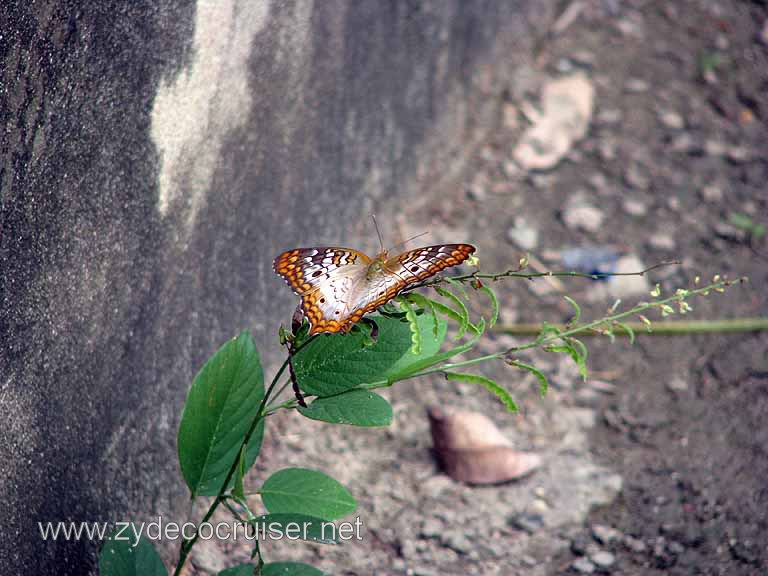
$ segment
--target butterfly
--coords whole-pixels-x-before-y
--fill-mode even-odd
[[[298,248],[284,252],[274,260],[274,269],[301,298],[301,308],[311,327],[309,334],[346,332],[367,313],[376,309],[394,298],[405,288],[432,276],[446,268],[460,264],[475,252],[475,247],[468,244],[444,244],[414,249],[390,258],[385,249],[373,259],[361,252],[347,248],[332,247]]]

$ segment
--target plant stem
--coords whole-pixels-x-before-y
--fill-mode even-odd
[[[768,330],[768,318],[740,318],[736,319],[693,321],[666,321],[653,324],[651,332],[647,332],[645,323],[633,321],[624,323],[638,335],[642,334],[652,336],[685,335],[687,334],[741,332]],[[499,325],[494,328],[493,332],[511,335],[535,335],[540,333],[542,328],[541,324],[515,324],[513,325]],[[612,332],[617,336],[629,336],[629,333],[620,326],[616,326]],[[585,332],[582,336],[601,336],[600,332]],[[551,325],[560,330],[564,330],[566,325]]]
[[[590,333],[602,326],[617,328],[613,323],[628,317],[641,314],[648,310],[662,307],[671,303],[684,301],[691,296],[706,294],[712,291],[722,291],[727,287],[744,280],[743,279],[735,281],[720,280],[704,287],[692,290],[686,290],[664,299],[641,303],[629,310],[598,319],[589,323],[577,325],[569,329],[537,339],[527,344],[510,348],[499,352],[459,362],[445,364],[424,370],[409,376],[408,379],[435,373],[439,373],[496,359],[504,359],[513,353],[542,346],[577,334]]]
[[[496,281],[505,278],[522,278],[530,280],[543,277],[577,277],[595,280],[617,276],[642,276],[656,269],[667,266],[680,264],[680,261],[663,261],[645,269],[635,272],[622,272],[588,273],[569,271],[554,272],[550,271],[544,272],[522,272],[526,268],[511,269],[501,273],[484,274],[477,271],[467,274],[450,277],[450,280],[462,282],[474,280],[485,280]],[[439,276],[431,279],[414,284],[401,292],[405,293],[420,288],[436,285],[445,282],[446,278]]]
[[[241,448],[249,442],[258,425],[259,421],[264,417],[264,409],[269,398],[277,383],[288,365],[289,358],[287,356],[283,363],[271,382],[263,397],[257,413],[250,427],[241,444]],[[225,498],[224,496],[230,481],[236,470],[239,462],[239,455],[232,464],[219,492],[200,523],[202,524],[208,521]],[[195,529],[195,533],[192,539],[185,540],[182,544],[177,565],[172,576],[179,576],[189,554],[192,548],[199,538],[199,531]],[[242,452],[238,449],[238,455]]]
[[[238,450],[238,454],[242,453],[242,448],[247,445],[256,429],[260,420],[264,419],[267,414],[266,409],[267,403],[284,371],[288,368],[291,358],[288,354],[270,383],[262,399],[256,415]],[[225,494],[229,483],[237,469],[239,462],[239,456],[233,462],[219,492],[203,518],[200,524],[207,522],[221,503],[226,498]],[[192,539],[183,541],[180,552],[179,561],[172,576],[180,576],[181,571],[192,548],[200,537],[197,529]],[[316,338],[312,335],[292,352],[297,353]]]

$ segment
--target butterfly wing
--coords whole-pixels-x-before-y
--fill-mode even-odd
[[[384,265],[385,271],[398,277],[403,284],[401,289],[434,275],[446,268],[460,264],[475,252],[475,247],[468,244],[448,244],[424,247],[405,252],[386,261]]]
[[[350,323],[359,320],[350,321],[350,311],[354,306],[352,300],[355,287],[364,279],[371,260],[368,256],[361,252],[347,248],[326,247],[296,249],[285,252],[274,260],[274,269],[302,299],[301,306],[312,327],[309,334],[325,332],[337,332],[346,329]]]
[[[362,265],[367,266],[372,260],[364,253],[348,248],[326,247],[318,247],[316,248],[299,248],[282,253],[274,260],[273,267],[274,271],[283,278],[296,294],[302,296],[315,290],[324,283],[336,275],[349,271],[349,266]]]
[[[393,298],[406,287],[425,279],[448,267],[460,264],[476,249],[467,243],[431,246],[412,250],[383,261],[379,270],[370,271],[371,259],[363,253],[347,248],[311,248],[290,250],[277,257],[274,263],[274,269],[302,299],[301,306],[311,325],[310,334],[346,331],[365,314],[374,310]]]
[[[383,262],[381,270],[374,274],[367,274],[365,278],[354,286],[349,299],[353,305],[349,313],[344,329],[358,321],[364,315],[376,309],[392,299],[405,288],[423,280],[451,266],[458,265],[469,257],[475,250],[473,246],[466,244],[452,244],[425,247],[406,252]]]

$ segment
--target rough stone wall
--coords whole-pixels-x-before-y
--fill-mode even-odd
[[[243,329],[252,329],[269,363],[275,329],[291,313],[291,295],[271,272],[271,258],[281,250],[305,243],[360,242],[371,208],[394,204],[461,169],[462,158],[495,120],[499,93],[507,88],[515,67],[530,60],[533,37],[548,20],[552,2],[435,0],[422,2],[201,0],[196,4],[170,0],[93,2],[12,0],[0,7],[0,117],[3,129],[0,163],[0,417],[4,423],[0,451],[0,564],[3,573],[84,574],[94,567],[96,545],[85,542],[42,542],[36,522],[143,518],[184,510],[185,495],[176,463],[175,432],[186,391],[198,367],[222,342]]]

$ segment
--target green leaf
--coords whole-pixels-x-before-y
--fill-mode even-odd
[[[254,573],[255,565],[249,564],[241,564],[241,565],[223,570],[224,571],[219,572],[217,576],[253,576]]]
[[[483,386],[489,391],[498,397],[500,401],[504,404],[511,413],[518,413],[518,408],[515,402],[509,393],[501,386],[493,380],[480,375],[452,372],[445,372],[447,379],[453,381],[460,381],[475,384],[479,384]]]
[[[553,345],[542,347],[545,351],[557,353],[567,353],[575,362],[584,381],[587,381],[587,372],[586,361],[588,352],[586,347],[582,342],[575,338],[571,337],[564,337],[562,345]]]
[[[618,321],[614,321],[614,324],[623,330],[627,334],[629,338],[630,344],[634,344],[635,340],[635,331],[628,325],[624,323]]]
[[[581,309],[577,302],[568,296],[564,294],[564,299],[573,307],[575,312],[574,317],[570,319],[567,323],[569,325],[573,325],[578,323],[581,317]]]
[[[373,331],[375,323],[368,317],[364,317],[361,321],[354,325],[352,329],[354,331],[359,331],[363,338],[362,342],[364,346],[370,346],[374,344],[375,340],[373,337]]]
[[[265,481],[260,491],[264,506],[271,513],[302,513],[328,520],[332,520],[353,512],[357,506],[356,501],[345,487],[332,478],[320,472],[303,468],[286,468],[275,473]]]
[[[494,291],[486,285],[482,285],[479,289],[485,293],[491,301],[492,309],[492,316],[489,323],[489,328],[493,328],[496,323],[498,319],[499,313],[499,302],[497,297]]]
[[[575,351],[574,361],[575,361],[584,382],[586,382],[588,376],[586,363],[588,356],[588,350],[585,344],[576,338],[572,337],[568,337],[567,340],[573,347]]]
[[[442,279],[462,295],[465,300],[469,301],[470,299],[468,294],[463,284],[455,279],[448,277]]]
[[[463,336],[466,331],[468,326],[470,323],[468,310],[462,301],[454,294],[450,291],[437,286],[433,287],[439,295],[451,301],[455,306],[454,311],[458,312],[460,319],[459,331],[454,340],[458,340]]]
[[[101,576],[167,576],[167,571],[152,543],[143,536],[136,544],[135,532],[130,526],[127,530],[120,528],[114,530],[102,547],[99,557],[99,572]]]
[[[251,336],[248,332],[244,332],[223,346],[203,367],[195,378],[187,398],[178,433],[178,453],[183,476],[193,496],[212,496],[218,493],[233,463],[238,456],[242,440],[257,414],[264,394],[263,373],[259,358]],[[245,468],[249,469],[258,455],[263,434],[263,420],[253,435],[248,446]]]
[[[353,390],[334,396],[318,398],[309,404],[307,408],[298,407],[298,411],[303,415],[312,419],[331,423],[370,427],[387,426],[391,424],[393,413],[391,405],[381,396],[373,392],[365,390]]]
[[[324,572],[307,564],[296,562],[274,562],[265,565],[262,569],[261,576],[328,576]],[[250,576],[248,575],[233,575],[236,576]]]
[[[411,342],[412,340],[411,352],[415,355],[421,354],[421,336],[416,314],[413,308],[406,297],[400,295],[397,300],[401,307],[405,312],[405,316],[409,323],[411,334]]]
[[[544,351],[555,353],[567,353],[570,355],[576,352],[571,345],[551,345],[543,347]]]
[[[422,340],[421,355],[412,354],[411,345],[411,333],[409,323],[398,318],[383,316],[374,317],[379,328],[378,337],[375,343],[369,346],[363,346],[363,337],[359,333],[320,335],[294,356],[294,367],[298,383],[305,393],[323,397],[336,395],[366,383],[387,382],[389,374],[424,357],[435,353],[440,347],[445,336],[445,322],[441,320],[441,327],[437,338],[432,333],[431,327],[434,321],[430,314],[420,314],[417,318]]]
[[[407,378],[451,358],[452,357],[467,351],[472,348],[485,331],[485,321],[481,318],[477,327],[470,324],[471,329],[475,331],[475,335],[468,341],[464,344],[455,347],[447,351],[426,356],[407,365],[397,367],[397,370],[393,370],[388,373],[387,378],[390,382],[393,382]]]
[[[257,533],[256,538],[262,542],[272,540],[303,540],[316,542],[324,544],[337,544],[336,531],[333,523],[322,518],[307,514],[293,513],[271,513],[259,516],[248,522],[256,527]]]
[[[433,321],[433,336],[437,339],[440,329],[440,324],[437,311],[434,305],[434,301],[418,293],[409,293],[407,296],[413,303],[431,314]]]
[[[247,456],[246,451],[246,447],[242,446],[240,451],[237,468],[235,472],[235,479],[233,491],[233,495],[245,501],[245,496],[243,479],[247,471],[246,466],[246,460]]]
[[[463,322],[462,316],[452,308],[438,301],[430,299],[432,306],[436,311],[460,324]]]
[[[518,361],[512,360],[508,360],[509,364],[525,370],[533,374],[539,382],[539,386],[540,394],[543,398],[545,396],[548,390],[548,383],[547,379],[543,373],[535,367],[525,363]]]

